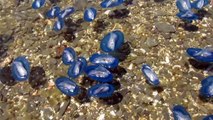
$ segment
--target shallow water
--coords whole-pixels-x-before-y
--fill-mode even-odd
[[[0,120],[15,119],[19,120],[58,119],[71,120],[69,119],[90,120],[94,119],[103,120],[117,120],[121,119],[128,120],[159,120],[168,120],[173,119],[171,109],[174,104],[180,104],[184,106],[190,114],[193,120],[200,120],[205,116],[213,113],[213,105],[211,100],[207,101],[199,97],[200,81],[206,77],[213,74],[212,64],[203,64],[189,58],[186,54],[186,49],[190,47],[196,47],[203,48],[209,45],[213,45],[213,9],[210,5],[204,8],[205,17],[201,20],[193,22],[192,25],[184,25],[182,21],[176,17],[177,9],[174,0],[133,0],[131,4],[127,4],[111,9],[103,9],[99,6],[100,2],[88,2],[89,6],[93,6],[97,8],[98,12],[97,18],[93,22],[89,23],[83,21],[83,11],[80,9],[67,20],[67,25],[65,29],[57,33],[51,30],[55,20],[50,20],[44,19],[43,13],[51,7],[51,2],[48,1],[46,5],[38,10],[33,10],[31,7],[32,2],[28,0],[0,0],[0,66],[5,72],[0,77],[1,82],[0,87]],[[83,56],[88,59],[93,53],[100,51],[100,41],[107,33],[114,30],[120,30],[124,33],[127,44],[122,51],[130,54],[123,58],[118,69],[113,70],[116,79],[113,84],[116,86],[116,92],[111,99],[93,99],[89,100],[82,95],[74,98],[70,98],[64,95],[55,87],[54,82],[59,76],[67,76],[68,66],[63,65],[60,56],[66,46],[71,47],[77,52],[78,56]],[[9,66],[13,59],[22,55],[26,55],[31,64],[31,75],[28,81],[17,83],[9,76]],[[161,87],[153,88],[147,83],[141,71],[141,67],[144,62],[150,65],[159,77],[161,82]],[[86,91],[95,82],[82,76],[75,80],[79,84],[83,86],[82,91]],[[62,0],[56,4],[62,7],[72,6],[74,3],[69,0]]]

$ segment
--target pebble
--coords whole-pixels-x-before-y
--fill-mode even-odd
[[[97,120],[105,120],[105,114],[100,114],[102,115],[98,116]]]
[[[13,30],[9,30],[9,31],[6,32],[8,33],[1,35],[0,36],[0,42],[6,43],[13,39],[13,35],[14,31]]]
[[[1,120],[8,120],[9,118],[10,117],[6,115],[2,115],[1,118]]]
[[[160,10],[158,10],[157,12],[156,10],[155,16],[166,16],[168,13],[164,11]]]
[[[138,56],[137,58],[132,61],[132,63],[136,63],[134,64],[139,65],[146,62],[145,57],[143,56]]]
[[[153,38],[147,38],[146,43],[148,47],[154,47],[158,45],[159,44],[157,40]]]
[[[157,22],[156,24],[155,22],[155,26],[159,32],[168,33],[174,33],[176,30],[174,26],[170,24],[161,22]]]
[[[1,58],[3,58],[7,56],[7,53],[8,47],[2,44],[0,44],[0,54]]]
[[[49,63],[50,61],[50,66],[52,66],[53,64],[53,66],[57,65],[57,60],[53,58],[50,58]]]
[[[23,33],[30,34],[33,32],[33,23],[27,22],[26,22],[25,26],[26,26],[23,31]],[[29,40],[25,41],[26,42]]]
[[[86,0],[74,0],[74,5],[77,10],[83,10],[85,7],[86,9],[86,7],[88,3],[88,1]]]
[[[43,113],[43,117],[41,114],[41,118],[45,119],[45,120],[49,119],[48,120],[54,119],[52,118],[53,116],[53,110],[52,112],[51,108],[46,108],[42,110],[41,109],[41,113]]]
[[[26,40],[24,43],[25,47],[27,47],[27,48],[31,46],[34,42],[33,40]]]
[[[163,33],[162,36],[166,39],[171,39],[171,37],[172,37],[170,33]]]

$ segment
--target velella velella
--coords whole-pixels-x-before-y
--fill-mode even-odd
[[[106,83],[104,84],[99,84],[95,85],[88,89],[88,94],[90,97],[105,98],[112,96],[112,95],[114,91],[114,87],[111,85]]]
[[[201,81],[201,85],[205,85],[203,86],[208,85],[208,83],[213,82],[213,76],[209,76],[207,77]]]
[[[34,9],[38,9],[45,5],[46,0],[34,0],[32,4],[32,8]]]
[[[91,7],[89,8],[87,8],[84,13],[84,20],[88,22],[92,22],[96,17],[97,13],[97,10],[95,8]]]
[[[99,65],[102,65],[107,68],[114,68],[118,66],[119,62],[120,61],[116,58],[108,54],[100,54],[96,53],[92,55],[89,60],[90,60],[91,63]]]
[[[53,30],[57,32],[63,29],[63,28],[65,24],[65,23],[63,19],[56,19],[58,20],[54,23],[53,27]]]
[[[210,3],[210,1],[208,0],[197,0],[191,3],[192,8],[197,9],[201,9]]]
[[[209,116],[205,116],[202,120],[213,120],[213,115],[207,115]]]
[[[100,5],[102,8],[110,8],[115,7],[120,5],[125,1],[123,0],[103,0]]]
[[[58,16],[59,19],[65,19],[65,18],[70,16],[71,14],[75,12],[75,11],[74,7],[69,7],[65,9],[60,12]]]
[[[188,48],[186,51],[188,55],[196,60],[203,62],[213,62],[213,50],[212,49],[207,47],[208,48],[202,48],[204,49],[198,48]]]
[[[130,119],[167,119],[171,117],[170,112],[167,108],[173,103],[179,102],[188,105],[190,112],[194,114],[195,119],[209,114],[209,108],[204,101],[198,100],[199,91],[197,81],[204,76],[212,74],[191,65],[186,59],[187,57],[182,55],[183,49],[187,46],[202,46],[207,44],[211,44],[211,25],[212,17],[209,13],[211,12],[211,6],[198,11],[194,9],[200,9],[204,7],[198,0],[191,0],[191,8],[185,12],[181,12],[177,15],[183,20],[193,21],[193,25],[198,24],[202,29],[197,32],[190,32],[180,29],[180,20],[176,19],[174,15],[175,10],[179,12],[175,7],[175,1],[156,0],[152,1],[148,0],[144,1],[136,0],[124,0],[120,7],[111,4],[117,0],[111,0],[112,2],[105,6],[111,9],[106,9],[100,8],[100,3],[104,1],[82,0],[63,1],[64,0],[46,0],[47,4],[37,11],[31,9],[29,11],[27,6],[31,7],[26,0],[18,0],[23,2],[18,8],[12,9],[7,5],[0,5],[2,12],[6,11],[9,15],[2,19],[3,28],[11,28],[11,30],[14,34],[15,41],[11,49],[11,44],[8,44],[8,57],[4,55],[0,61],[9,62],[11,56],[16,56],[22,53],[29,56],[32,60],[34,66],[41,65],[46,71],[45,79],[50,80],[43,90],[42,88],[37,92],[33,92],[33,96],[27,96],[28,92],[32,93],[32,89],[17,90],[19,94],[24,95],[28,101],[19,100],[19,102],[24,102],[34,105],[39,99],[39,105],[44,118],[49,118],[53,113],[53,120],[56,112],[58,118],[69,117],[76,118],[80,115],[79,119],[83,117],[90,118],[104,117],[111,119],[111,117],[116,118],[121,116],[126,117],[133,112],[138,112],[142,114],[133,114]],[[121,94],[124,99],[120,104],[113,106],[108,104],[103,106],[101,102],[106,101],[106,99],[101,99],[94,102],[85,104],[76,100],[79,96],[88,97],[87,94],[79,95],[73,99],[60,95],[58,96],[59,90],[52,88],[51,82],[53,77],[57,76],[54,81],[63,74],[77,84],[80,84],[81,92],[89,93],[87,88],[93,88],[95,83],[101,86],[95,93],[91,95],[102,94],[110,88],[100,85],[100,81],[94,81],[87,76],[84,72],[78,77],[81,72],[81,66],[87,65],[87,61],[89,66],[93,65],[100,66],[113,74],[113,81],[107,83],[113,86],[116,91],[107,101],[112,101],[119,99],[117,93]],[[160,86],[154,87],[145,83],[145,78],[141,72],[141,68],[135,69],[146,61],[149,63],[158,76],[164,78],[160,82]],[[112,32],[116,37],[121,38],[126,42],[111,49],[103,50],[99,49],[100,36],[108,32]],[[77,53],[85,58],[75,57],[66,67],[61,60],[62,53],[66,46],[70,47],[73,46]],[[75,8],[76,13],[70,15],[62,18],[56,13],[54,5],[58,5],[62,9],[72,6]],[[19,86],[20,88],[31,87],[27,83],[17,85],[13,87],[4,87],[0,94],[0,98],[5,95],[5,90],[9,90],[8,94]],[[98,13],[89,16],[85,8],[94,7]],[[66,74],[69,70],[65,68],[73,66],[73,71],[77,69],[79,70],[72,75]],[[5,24],[4,21],[10,20],[14,17],[17,17],[13,24]],[[37,117],[40,111],[36,111],[28,117]],[[119,29],[127,35],[124,39],[121,32],[111,31]],[[79,9],[74,5],[74,1],[78,1],[79,5],[83,9]],[[107,58],[93,55],[95,54],[110,55]],[[66,83],[64,86],[72,91],[74,85],[69,86]],[[191,104],[193,98],[201,107]],[[202,15],[205,16],[202,22],[192,20],[201,19]],[[11,34],[5,29],[0,34]],[[45,96],[49,96],[47,101],[41,102]],[[48,19],[44,19],[43,14],[47,10],[51,10],[44,14]],[[165,23],[160,26],[152,26],[158,23]],[[18,100],[17,93],[12,102]],[[149,41],[149,42],[148,49],[144,41]],[[50,27],[58,20],[50,32]],[[33,73],[31,68],[29,82]],[[95,113],[94,107],[101,112]],[[199,115],[195,115],[196,111],[200,111]],[[87,17],[83,18],[83,11]],[[18,115],[25,115],[18,111]],[[87,23],[86,21],[93,21],[93,23]],[[112,41],[112,46],[117,43]],[[101,110],[102,108],[106,108],[107,111]],[[166,28],[174,28],[172,31]],[[125,47],[126,43],[131,47]],[[140,81],[141,75],[144,81]],[[166,88],[162,91],[161,86]],[[194,7],[196,1],[198,6]],[[192,98],[187,96],[192,94]],[[181,101],[175,99],[179,97]],[[205,109],[201,108],[204,104]],[[202,40],[196,39],[196,36]],[[104,71],[100,76],[106,73]],[[9,98],[15,95],[11,94]],[[31,33],[30,37],[27,33]],[[71,115],[73,111],[76,113]],[[26,22],[26,29],[24,26]],[[53,30],[58,32],[52,32]],[[119,59],[119,61],[113,59]]]
[[[176,15],[183,20],[190,21],[197,20],[198,18],[198,16],[194,13],[192,11],[188,11],[186,12],[180,12],[177,14]]]
[[[183,106],[179,105],[175,105],[172,110],[173,114],[174,120],[191,120],[191,116],[190,115]]]
[[[86,68],[87,64],[87,59],[86,61],[85,57],[79,57],[78,56],[77,61],[83,62],[82,63]]]
[[[75,61],[76,57],[76,52],[74,51],[75,50],[69,47],[67,48],[65,48],[62,55],[62,60],[65,65],[70,65]]]
[[[89,78],[90,78],[97,81],[102,82],[111,82],[113,80],[113,76],[111,72],[104,67],[99,65],[89,65],[91,66],[87,66],[85,70],[85,72]]]
[[[191,10],[191,4],[190,0],[177,0],[176,3],[176,5],[179,10],[179,11],[184,13]]]
[[[83,57],[79,60],[77,60],[73,62],[70,66],[68,70],[68,73],[69,77],[73,78],[77,78],[79,75],[83,73],[84,69],[85,69],[87,64],[85,62],[83,59]]]
[[[122,32],[118,30],[114,30],[116,31],[113,31],[104,36],[104,37],[101,41],[100,46],[101,50],[105,52],[113,52],[120,48],[123,44],[124,42],[124,36]]]
[[[197,0],[193,2],[192,2],[189,0],[177,0],[176,3],[177,8],[179,9],[179,13],[177,15],[180,19],[190,22],[194,21],[192,20],[197,20],[199,18],[198,15],[193,12],[192,13],[192,9],[196,9],[200,10],[201,9],[205,6],[209,4],[209,0]]]
[[[54,18],[58,16],[60,12],[60,7],[56,6],[53,7],[49,10],[46,12],[46,17],[50,19]]]
[[[54,23],[53,30],[57,32],[61,30],[62,30],[65,25],[65,19],[75,12],[76,10],[83,9],[87,6],[88,2],[87,0],[80,0],[82,1],[77,0],[79,1],[74,1],[75,4],[74,7],[68,7],[61,11],[60,12],[60,7],[56,6],[52,7],[51,9],[47,11],[46,16],[47,18],[51,19],[56,17],[59,19]],[[95,19],[97,14],[97,10],[93,7],[88,7],[84,12],[84,17],[83,17],[85,21],[90,22],[91,22]],[[124,2],[124,0],[106,0],[102,2],[101,5],[104,8],[109,8],[113,7],[118,6]],[[45,4],[45,0],[35,0],[32,5],[33,9],[37,9],[41,7]]]
[[[19,56],[21,57],[17,57],[13,62],[11,67],[12,71],[12,75],[15,80],[18,81],[23,81],[28,79],[30,74],[30,64],[26,58],[25,56]]]
[[[210,76],[201,81],[201,86],[200,91],[199,91],[201,96],[207,98],[213,98],[213,76]]]
[[[143,64],[142,67],[142,69],[141,69],[146,78],[147,82],[152,85],[154,86],[158,86],[160,83],[159,79],[157,75],[152,69],[149,65],[145,64]]]
[[[177,0],[176,3],[177,8],[179,9],[179,13],[176,14],[176,17],[177,15],[180,19],[185,20],[191,22],[193,20],[199,19],[197,18],[199,17],[190,10],[192,9],[190,0]]]
[[[56,79],[55,84],[58,89],[64,94],[68,96],[75,96],[79,94],[80,93],[80,89],[78,85],[72,80],[66,77],[60,77]]]

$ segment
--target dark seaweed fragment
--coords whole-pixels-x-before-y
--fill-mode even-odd
[[[110,97],[106,98],[100,98],[101,102],[104,104],[109,105],[113,105],[117,104],[121,102],[123,98],[123,95],[118,92],[117,92],[113,93],[114,94]]]
[[[8,66],[6,66],[2,68],[0,72],[0,81],[4,84],[10,86],[12,86],[16,84],[17,83],[13,78],[11,74],[11,72],[12,72],[10,67]]]
[[[128,17],[128,16],[130,12],[128,9],[124,8],[125,9],[119,9],[113,10],[111,14],[109,14],[109,18],[112,19],[122,19]]]
[[[32,67],[30,74],[31,74],[29,80],[29,84],[30,84],[32,88],[37,89],[38,89],[44,85],[45,85],[45,84],[47,81],[44,69],[42,67],[38,66],[34,67]]]
[[[98,19],[93,28],[95,32],[100,33],[104,31],[109,24],[109,23],[101,19]]]

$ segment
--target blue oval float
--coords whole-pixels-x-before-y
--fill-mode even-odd
[[[185,20],[191,22],[194,20],[197,20],[198,18],[198,16],[191,11],[186,11],[188,12],[180,12],[177,14],[175,15],[178,17],[183,20]]]
[[[118,6],[122,4],[123,2],[124,4],[124,0],[103,0],[105,1],[101,2],[100,6],[103,8],[109,8]]]
[[[58,16],[59,19],[65,19],[65,18],[70,16],[71,14],[75,12],[75,11],[74,7],[71,7],[67,8],[60,12]]]
[[[160,83],[159,79],[157,75],[152,69],[149,65],[145,64],[143,66],[142,64],[142,69],[141,69],[146,78],[146,79],[148,82],[149,83],[154,86],[158,86]]]
[[[53,7],[49,10],[47,11],[46,16],[46,17],[50,19],[54,18],[58,16],[60,12],[60,7],[56,6]]]
[[[213,120],[213,115],[209,115],[205,117],[204,116],[203,120]]]
[[[76,78],[83,73],[85,69],[87,64],[85,62],[82,56],[81,58],[73,62],[71,66],[69,67],[68,72],[69,77],[74,78]]]
[[[34,9],[38,9],[45,5],[46,0],[34,0],[32,4],[32,8]]]
[[[88,76],[90,78],[97,81],[102,82],[111,82],[113,80],[113,76],[110,71],[108,71],[105,67],[98,65],[90,65],[92,66],[87,66],[87,69],[86,67],[85,72]]]
[[[77,60],[82,62],[84,66],[87,66],[87,60],[83,57],[78,57]]]
[[[213,62],[213,51],[207,48],[202,49],[200,48],[188,48],[186,51],[189,56],[192,57],[197,60],[203,62]]]
[[[91,63],[95,64],[102,65],[107,68],[114,68],[118,66],[119,62],[120,61],[116,58],[108,54],[100,54],[96,53],[92,55],[89,60],[90,60]]]
[[[207,77],[201,81],[201,85],[203,86],[207,85],[212,82],[213,82],[213,76],[209,76]]]
[[[101,41],[100,46],[101,50],[105,52],[113,52],[120,48],[123,44],[124,42],[124,36],[122,32],[118,30],[111,32],[104,36],[104,37]]]
[[[91,7],[92,8],[87,8],[84,13],[84,20],[88,22],[91,22],[96,18],[97,12],[95,8]]]
[[[70,65],[75,61],[76,57],[76,52],[74,51],[75,50],[69,47],[67,48],[65,48],[62,55],[62,60],[65,65]]]
[[[202,85],[199,92],[200,92],[200,95],[206,98],[213,98],[213,76],[210,76],[201,81],[201,85]]]
[[[180,12],[184,13],[191,10],[191,4],[190,0],[177,0],[176,3],[176,5]]]
[[[58,20],[54,23],[53,27],[53,30],[57,32],[63,29],[63,28],[65,24],[65,23],[63,19],[56,19]]]
[[[17,57],[13,62],[11,68],[12,66],[12,74],[13,78],[17,81],[23,81],[28,79],[30,74],[30,64],[26,58],[24,57],[26,56],[19,56],[21,57]]]
[[[92,87],[88,89],[88,96],[93,97],[102,98],[106,98],[112,96],[112,95],[114,91],[114,87],[112,85],[108,84],[98,84],[94,86],[92,86]]]
[[[179,105],[175,105],[177,106],[174,106],[172,110],[173,114],[174,120],[191,120],[191,116],[190,115],[183,106]]]
[[[210,1],[208,0],[197,0],[195,1],[191,4],[192,8],[197,9],[201,9],[210,3]]]
[[[79,94],[80,93],[80,89],[78,85],[72,80],[66,77],[60,77],[56,79],[55,84],[58,89],[64,94],[68,96],[75,96]]]

